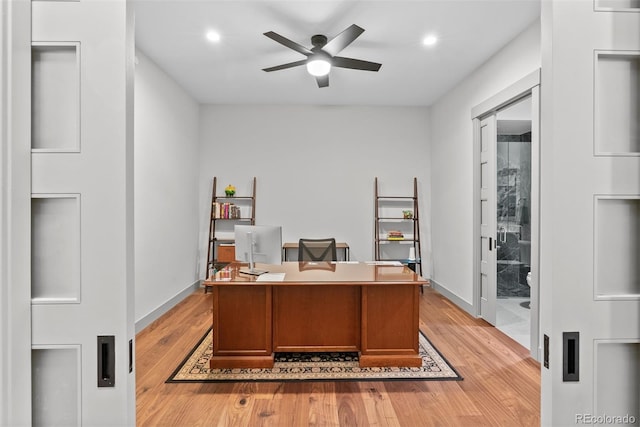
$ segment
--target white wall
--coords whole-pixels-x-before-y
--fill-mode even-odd
[[[238,195],[248,195],[252,178],[257,177],[256,224],[283,226],[283,242],[296,242],[300,237],[318,238],[331,236],[350,245],[352,260],[373,260],[374,200],[374,177],[378,176],[383,194],[413,195],[413,176],[417,177],[420,195],[421,229],[423,237],[423,257],[428,257],[429,194],[430,160],[426,108],[310,106],[220,106],[211,105],[201,107],[200,207],[199,211],[201,272],[199,277],[204,277],[209,223],[212,177],[218,176],[218,195],[228,183],[236,185]]]
[[[430,123],[432,194],[432,237],[433,263],[432,278],[441,287],[469,305],[465,308],[469,309],[473,302],[473,144],[473,133],[471,115],[472,108],[540,67],[540,21],[538,20],[475,71],[454,89],[431,106],[430,113]]]
[[[197,279],[196,266],[198,247],[198,123],[199,105],[155,64],[138,50],[135,74],[135,260],[135,317],[138,330],[156,317],[155,311],[163,311],[163,307],[172,305],[183,291],[190,290]]]

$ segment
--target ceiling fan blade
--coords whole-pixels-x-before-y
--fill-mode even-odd
[[[320,88],[329,86],[329,76],[328,74],[324,76],[317,76],[316,79],[319,89]]]
[[[342,57],[335,57],[335,55],[332,59],[332,65],[336,67],[353,69],[371,71],[378,71],[382,64],[378,63],[355,59]]]
[[[264,35],[281,44],[306,56],[309,56],[314,53],[309,49],[280,35],[272,31],[264,33]]]
[[[268,72],[274,71],[291,68],[294,67],[306,64],[307,60],[305,59],[303,60],[297,61],[289,63],[271,67],[267,68],[264,68],[263,71]]]
[[[337,54],[345,48],[364,32],[364,29],[354,24],[345,30],[326,43],[321,49],[333,56]]]

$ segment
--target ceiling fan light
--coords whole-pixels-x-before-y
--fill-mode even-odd
[[[306,66],[309,73],[310,74],[317,77],[322,76],[329,74],[331,67],[331,63],[324,59],[314,59],[307,62]]]

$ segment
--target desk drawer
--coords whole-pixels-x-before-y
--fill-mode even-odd
[[[326,351],[358,351],[360,347],[360,287],[343,285],[338,286],[328,285],[321,285],[317,286],[306,284],[302,286],[274,286],[273,309],[273,329],[274,351],[289,352],[305,351],[309,352]]]

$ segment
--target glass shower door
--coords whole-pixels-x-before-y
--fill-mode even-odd
[[[498,251],[497,256],[498,261],[497,280],[498,298],[515,297],[529,297],[529,288],[526,282],[526,276],[530,268],[530,238],[531,234],[530,213],[531,187],[531,131],[518,135],[498,135],[497,152],[497,232]]]

